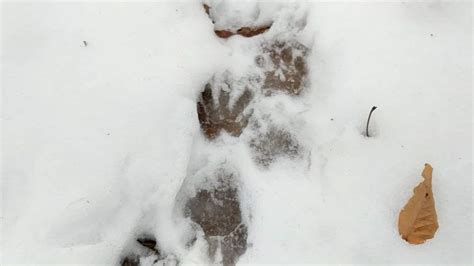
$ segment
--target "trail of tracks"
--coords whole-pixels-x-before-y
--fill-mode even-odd
[[[197,102],[197,113],[202,133],[208,140],[210,145],[223,134],[229,134],[250,147],[254,161],[263,170],[268,167],[280,157],[285,157],[297,160],[303,157],[305,149],[291,129],[282,127],[268,119],[261,118],[272,115],[264,113],[273,110],[260,110],[258,99],[280,95],[287,97],[298,97],[307,86],[307,73],[306,58],[310,50],[295,39],[274,37],[268,38],[259,37],[272,30],[271,25],[248,26],[242,25],[236,29],[215,29],[215,34],[221,38],[261,38],[256,42],[258,54],[255,58],[255,71],[244,76],[239,76],[229,71],[223,71],[214,75],[204,87]],[[211,262],[226,265],[235,265],[240,257],[247,249],[248,228],[252,225],[243,212],[241,201],[243,196],[239,170],[230,160],[225,159],[209,167],[205,171],[200,169],[189,175],[181,190],[193,193],[186,193],[181,212],[193,222],[192,228],[195,232],[202,231],[208,246],[208,257]],[[155,262],[166,263],[170,265],[179,264],[179,260],[171,255],[161,254],[153,237],[138,239],[137,245],[142,253],[129,256],[122,260],[122,265],[138,265],[141,257],[155,256]],[[204,10],[213,21],[213,6],[204,5]],[[246,131],[253,131],[250,138],[238,138]],[[188,247],[194,245],[196,237],[189,239]],[[295,34],[300,29],[294,28]]]

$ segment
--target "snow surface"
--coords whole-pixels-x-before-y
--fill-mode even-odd
[[[183,263],[208,263],[202,238],[192,249],[185,246],[190,225],[176,210],[190,174],[210,168],[222,161],[231,161],[239,173],[243,209],[249,229],[249,247],[238,263],[245,264],[276,263],[292,264],[305,263],[472,263],[472,3],[419,2],[307,3],[209,1],[217,8],[212,15],[217,27],[238,27],[246,23],[274,22],[268,33],[248,39],[238,36],[225,40],[217,38],[213,32],[214,27],[199,1],[149,3],[2,3],[2,264],[23,263],[41,263],[116,264],[128,243],[138,234],[153,231],[161,248],[179,257]],[[238,76],[253,70],[254,46],[262,38],[282,37],[293,27],[302,28],[296,38],[312,50],[308,59],[310,87],[296,98],[278,96],[259,100],[260,111],[273,110],[272,117],[281,125],[295,131],[309,153],[305,162],[281,159],[267,170],[253,164],[251,151],[242,140],[251,137],[245,133],[238,139],[224,134],[211,145],[201,134],[196,112],[196,101],[206,82],[215,74],[226,70]],[[397,229],[397,215],[419,181],[424,162],[430,162],[434,168],[433,188],[440,227],[434,239],[417,247],[400,240]],[[379,106],[372,116],[370,139],[363,136],[367,114],[373,105]]]

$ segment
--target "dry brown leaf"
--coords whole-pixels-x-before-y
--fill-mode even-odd
[[[432,191],[432,173],[433,169],[430,164],[426,164],[422,174],[424,181],[414,188],[414,194],[401,211],[399,217],[398,226],[399,232],[403,239],[412,244],[422,244],[428,239],[433,238],[438,228],[437,214],[436,213],[434,199]]]

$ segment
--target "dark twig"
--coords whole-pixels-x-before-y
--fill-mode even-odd
[[[369,124],[371,116],[373,112],[377,107],[375,106],[373,106],[370,111],[367,121],[366,128],[366,136],[369,137],[370,137],[369,132]]]
[[[156,240],[155,240],[151,238],[138,238],[137,241],[139,243],[143,246],[153,251],[159,255],[159,252],[157,248],[156,247]]]

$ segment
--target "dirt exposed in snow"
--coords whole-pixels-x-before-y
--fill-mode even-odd
[[[245,37],[252,37],[263,33],[267,31],[271,28],[271,24],[267,25],[256,26],[252,27],[248,26],[243,26],[236,30],[228,29],[215,29],[214,31],[217,36],[221,38],[228,38],[234,35],[239,35]],[[211,20],[212,18],[210,14],[211,8],[208,4],[203,4],[204,11],[210,16]],[[214,19],[213,22],[214,24]]]
[[[197,112],[203,134],[210,140],[216,139],[223,130],[232,136],[239,137],[248,125],[252,112],[252,101],[256,94],[265,97],[272,97],[273,93],[284,92],[288,98],[300,93],[306,85],[306,57],[309,49],[295,41],[273,41],[269,40],[256,48],[260,50],[260,54],[255,58],[256,70],[255,76],[264,77],[254,80],[247,78],[248,84],[244,85],[245,89],[231,102],[231,94],[236,92],[234,79],[228,78],[224,72],[223,77],[215,77],[205,85],[197,104]],[[247,248],[248,227],[242,221],[238,189],[234,185],[233,178],[239,174],[217,172],[217,178],[218,186],[212,189],[200,189],[195,196],[188,200],[185,207],[185,215],[198,225],[204,233],[208,246],[209,257],[215,262],[221,262],[225,265],[234,265]],[[259,132],[263,122],[267,131],[255,135],[250,141],[249,145],[254,153],[254,158],[257,164],[267,167],[278,157],[297,158],[302,147],[291,133],[267,122],[254,119],[252,130]],[[258,28],[242,27],[236,31],[226,30],[214,30],[220,38],[228,38],[236,34],[246,37],[251,37],[266,32],[271,26],[263,26]],[[210,14],[211,6],[204,5],[205,13]],[[253,92],[248,87],[256,88]]]
[[[283,129],[279,129],[273,126],[267,132],[259,134],[251,140],[250,145],[254,154],[254,158],[257,163],[265,167],[270,166],[275,159],[281,156],[287,156],[291,158],[295,158],[299,155],[302,148],[295,138],[287,131]]]
[[[207,15],[198,1],[171,1],[164,3],[5,3],[4,7],[3,84],[4,89],[3,228],[2,264],[166,265],[187,264],[337,264],[472,263],[472,239],[464,236],[472,231],[471,198],[472,155],[471,104],[471,5],[467,3],[409,3],[397,0],[383,3],[351,3],[203,0],[209,7]],[[436,168],[436,182],[433,186],[440,226],[435,238],[416,248],[402,240],[396,227],[396,216],[419,181],[419,166],[428,160]],[[370,124],[370,139],[363,135],[369,107],[380,106]],[[219,186],[219,176],[227,176],[229,184]],[[191,209],[204,210],[206,215],[200,215]],[[215,36],[220,29],[227,38]],[[216,216],[226,212],[229,220]]]
[[[265,79],[263,88],[268,92],[272,90],[282,91],[296,95],[300,93],[304,86],[307,72],[306,61],[306,56],[309,50],[305,46],[297,42],[274,42],[276,43],[265,44],[263,49],[264,55],[256,59],[259,66],[265,65],[269,65],[270,70],[265,72]]]
[[[200,124],[203,131],[207,138],[212,139],[218,136],[221,130],[223,130],[232,135],[237,137],[241,134],[243,129],[247,126],[249,114],[244,114],[245,110],[252,98],[252,94],[249,90],[245,90],[231,108],[229,105],[230,95],[229,95],[233,85],[229,82],[225,82],[224,84],[217,84],[219,96],[212,95],[214,90],[212,88],[216,83],[208,83],[205,87],[197,104],[197,111]]]
[[[155,263],[159,263],[163,265],[170,266],[174,266],[179,265],[179,261],[174,254],[166,254],[161,251],[156,241],[155,237],[151,236],[137,238],[133,243],[130,243],[126,250],[125,256],[121,257],[120,264],[122,266],[136,266],[140,265],[145,261],[150,261],[154,264]]]
[[[208,251],[211,258],[222,257],[222,263],[225,265],[234,265],[238,259],[245,251],[247,247],[247,226],[242,223],[242,219],[239,198],[238,188],[232,183],[233,175],[229,173],[221,173],[218,178],[218,185],[213,189],[205,189],[198,191],[196,195],[187,202],[185,211],[185,215],[191,218],[191,220],[201,227],[206,237],[209,247]]]

